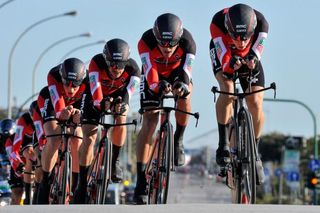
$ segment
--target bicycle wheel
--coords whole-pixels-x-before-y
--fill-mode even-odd
[[[111,176],[111,170],[112,152],[112,144],[106,137],[105,143],[104,158],[103,164],[102,181],[101,186],[102,190],[100,204],[106,204],[107,202],[107,192],[108,186],[110,182]]]
[[[86,203],[91,204],[99,204],[99,200],[101,199],[102,186],[101,188],[102,179],[101,170],[103,158],[103,150],[105,150],[101,147],[97,150],[96,154],[89,171],[88,174],[88,195]]]
[[[173,128],[171,124],[167,122],[163,128],[159,152],[159,176],[157,192],[157,203],[160,204],[165,204],[167,203],[167,199],[169,186],[169,182],[171,165],[173,156],[172,157],[173,150],[172,146],[173,142]]]
[[[254,204],[256,200],[256,166],[255,147],[255,143],[253,127],[251,114],[244,108],[242,108],[239,113],[238,121],[239,121],[240,150],[241,168],[241,192],[240,196],[238,198],[238,203],[247,203]]]
[[[61,163],[56,163],[52,171],[53,178],[52,179],[52,183],[50,188],[49,203],[52,204],[59,204],[59,195],[61,191],[60,190],[60,184],[62,175],[62,168],[60,164]]]
[[[70,199],[71,189],[71,180],[72,176],[70,170],[71,172],[71,156],[69,152],[65,152],[64,157],[64,163],[61,184],[61,195],[60,199],[59,204],[65,204],[69,203]]]

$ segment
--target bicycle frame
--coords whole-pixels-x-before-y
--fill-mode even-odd
[[[275,83],[271,83],[269,87],[254,91],[251,91],[251,84],[254,78],[252,77],[252,73],[250,70],[248,79],[249,87],[249,92],[239,93],[236,87],[236,78],[233,79],[234,85],[234,93],[220,91],[214,86],[211,91],[214,93],[214,100],[216,93],[235,96],[236,98],[233,103],[233,111],[232,124],[230,128],[230,133],[229,137],[231,145],[231,161],[225,168],[221,168],[221,173],[226,174],[227,172],[227,184],[231,189],[236,191],[235,197],[236,203],[255,203],[256,189],[256,171],[255,165],[257,154],[257,149],[255,141],[255,136],[254,134],[252,117],[245,104],[244,97],[270,89],[276,90],[276,86]],[[247,197],[243,197],[244,194]]]
[[[174,158],[174,151],[173,126],[170,121],[170,117],[171,111],[176,111],[194,116],[197,120],[196,127],[198,122],[199,117],[199,113],[192,113],[188,112],[178,109],[176,105],[177,97],[168,95],[166,96],[162,96],[161,101],[159,107],[155,107],[143,109],[138,110],[141,115],[142,113],[150,111],[160,111],[162,114],[161,123],[157,138],[153,146],[149,160],[146,167],[146,177],[148,185],[148,204],[163,204],[167,203],[167,199],[169,186],[170,175],[170,171],[175,171]],[[163,99],[174,99],[175,103],[174,107],[163,107]]]
[[[72,186],[72,163],[71,149],[70,145],[68,141],[70,137],[75,137],[81,139],[83,138],[75,135],[74,134],[76,127],[74,124],[68,124],[64,122],[60,122],[56,123],[61,126],[61,134],[49,135],[45,137],[49,137],[62,136],[62,141],[60,147],[58,151],[58,158],[56,163],[52,171],[53,178],[53,182],[51,186],[50,193],[51,203],[58,204],[64,204],[69,203],[70,199]],[[75,127],[73,133],[67,133],[68,127]]]
[[[111,181],[111,174],[112,152],[112,144],[108,137],[108,132],[110,128],[118,126],[131,125],[136,125],[137,124],[136,120],[131,121],[133,122],[117,124],[115,123],[111,124],[105,123],[105,115],[122,116],[121,114],[117,114],[110,112],[106,112],[101,115],[99,123],[97,124],[102,126],[103,128],[104,135],[99,142],[98,147],[95,153],[94,158],[88,173],[88,177],[89,197],[88,203],[99,204],[106,204],[107,198],[107,192],[108,186]]]

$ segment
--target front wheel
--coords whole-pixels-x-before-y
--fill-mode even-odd
[[[173,128],[171,124],[167,123],[163,128],[160,146],[159,155],[159,176],[157,194],[157,203],[162,204],[166,204],[168,195],[169,187],[170,173],[172,161],[173,155],[172,157],[173,149]]]
[[[238,190],[238,203],[247,203],[254,204],[256,201],[256,167],[255,144],[255,140],[252,119],[251,115],[246,109],[242,108],[239,113],[238,122],[239,120],[239,141],[240,153],[239,158],[240,156],[241,167],[239,167],[239,177],[241,180],[241,184],[239,181]]]

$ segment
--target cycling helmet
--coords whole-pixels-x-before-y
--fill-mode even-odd
[[[30,105],[29,109],[29,113],[32,118],[34,110],[36,110],[37,106],[38,108],[37,101],[33,101]]]
[[[70,85],[71,83],[73,87],[76,87],[81,85],[83,80],[86,76],[86,71],[85,64],[80,60],[76,58],[68,58],[60,65],[60,69],[59,71],[62,79],[62,83],[65,85]]]
[[[14,134],[15,132],[16,126],[15,122],[11,119],[5,119],[1,121],[0,126],[0,135],[4,137],[8,137]]]
[[[128,43],[121,39],[116,38],[116,39],[109,40],[105,45],[103,51],[103,55],[108,66],[118,69],[124,69],[129,59],[130,53],[130,49]]]
[[[159,16],[156,20],[154,24],[153,31],[153,33],[157,41],[160,46],[169,47],[167,46],[172,47],[177,45],[183,33],[182,21],[175,15],[170,13],[166,13]]]
[[[243,4],[236,4],[228,9],[228,11],[225,15],[225,26],[228,31],[229,35],[235,40],[246,40],[250,38],[253,34],[256,26],[257,24],[257,20],[256,15],[254,11],[250,6]]]

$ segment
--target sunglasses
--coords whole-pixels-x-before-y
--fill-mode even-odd
[[[106,60],[106,64],[113,69],[124,69],[125,67],[128,63],[127,61],[110,61]]]
[[[78,87],[82,84],[82,80],[71,80],[62,78],[62,82],[65,86]]]
[[[158,44],[163,47],[173,47],[177,45],[178,45],[179,41],[179,40],[164,41],[162,41],[158,39],[157,40]]]

